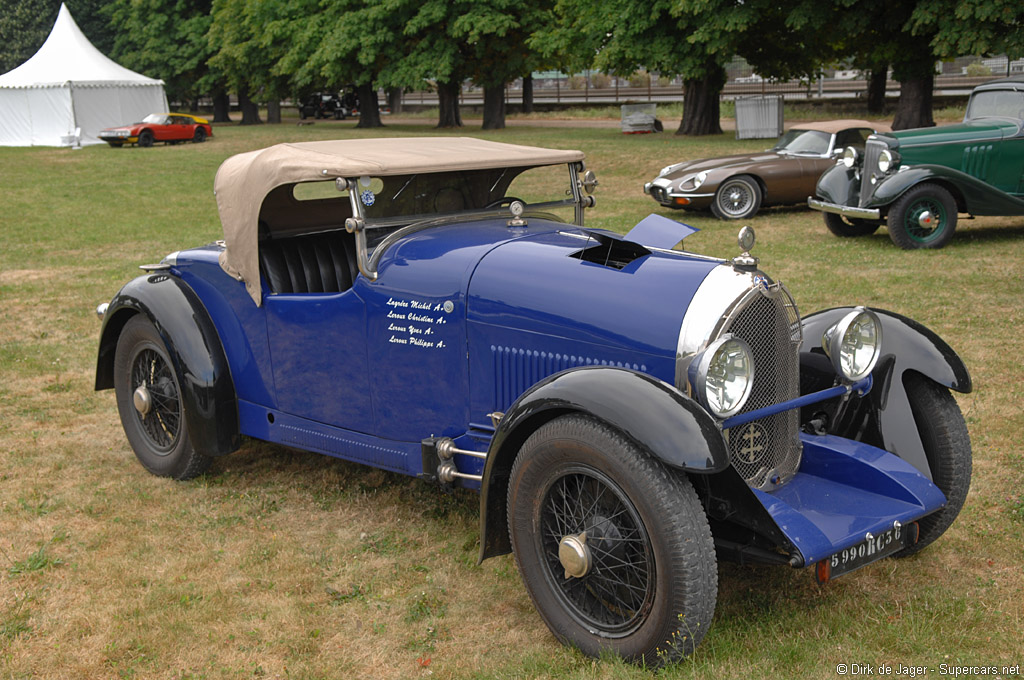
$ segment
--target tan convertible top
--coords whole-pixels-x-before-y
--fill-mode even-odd
[[[585,155],[580,151],[547,149],[494,142],[472,138],[420,137],[337,140],[280,144],[230,157],[220,166],[215,179],[215,192],[226,246],[220,257],[220,265],[230,275],[245,282],[247,290],[258,306],[261,302],[257,245],[258,223],[261,206],[268,193],[276,187],[293,183],[366,176],[386,176],[512,167],[544,166],[582,161]]]
[[[837,120],[816,122],[796,123],[792,125],[792,129],[801,130],[811,130],[834,134],[846,129],[855,128],[863,128],[875,130],[877,132],[886,132],[891,131],[890,126],[884,123],[875,123],[863,120],[851,119]]]

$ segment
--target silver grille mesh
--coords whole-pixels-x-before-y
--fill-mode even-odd
[[[862,208],[872,195],[874,190],[875,185],[871,184],[871,177],[878,171],[878,159],[882,150],[886,149],[887,145],[883,142],[869,139],[865,144],[864,161],[861,172],[861,187],[859,204]]]
[[[754,356],[755,378],[750,396],[741,413],[799,397],[799,366],[800,322],[796,306],[784,288],[778,286],[774,295],[754,294],[724,330],[744,339],[750,346]],[[731,462],[750,487],[772,489],[795,475],[800,463],[801,448],[798,436],[799,409],[791,410],[727,430]]]

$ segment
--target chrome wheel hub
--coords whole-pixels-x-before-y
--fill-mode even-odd
[[[591,556],[590,551],[586,544],[586,531],[576,535],[568,535],[563,537],[559,543],[558,557],[561,565],[565,571],[565,578],[568,579],[572,577],[581,578],[589,572],[591,567]]]
[[[925,210],[920,213],[918,217],[918,225],[924,228],[929,228],[933,227],[934,217],[930,211]]]
[[[136,389],[133,394],[133,403],[140,416],[144,417],[149,413],[152,408],[152,397],[147,387],[143,384]]]

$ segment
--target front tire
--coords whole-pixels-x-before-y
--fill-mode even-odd
[[[713,616],[717,594],[717,568],[713,541],[703,508],[686,477],[661,465],[614,429],[585,415],[564,415],[542,426],[524,443],[511,473],[508,495],[509,532],[515,558],[527,590],[543,620],[559,640],[595,657],[608,650],[630,660],[658,667],[691,653],[705,634]]]
[[[891,240],[902,249],[936,249],[944,247],[953,236],[958,218],[956,202],[948,190],[938,185],[926,183],[913,187],[896,201],[888,213],[887,224]]]
[[[756,214],[760,207],[762,199],[762,193],[759,183],[753,177],[746,175],[740,175],[729,179],[722,183],[716,192],[712,204],[712,211],[717,218],[725,220],[736,220],[748,218]]]
[[[955,399],[946,388],[919,374],[909,373],[904,380],[912,412],[920,434],[934,482],[947,498],[947,506],[919,521],[919,537],[917,543],[897,553],[896,557],[903,557],[917,553],[939,538],[951,525],[961,511],[968,494],[972,473],[972,455],[970,439],[964,419]]]
[[[829,231],[833,234],[840,237],[858,237],[870,235],[876,232],[881,225],[881,222],[869,220],[852,218],[847,218],[838,214],[825,212],[823,215],[825,224]]]
[[[183,480],[198,476],[207,470],[213,459],[195,451],[189,437],[180,383],[163,341],[151,322],[142,315],[136,315],[126,323],[118,339],[114,363],[114,379],[116,399],[121,420],[126,436],[140,463],[154,475]]]
[[[144,130],[139,134],[137,143],[139,147],[152,147],[154,141],[154,137],[152,132],[148,130]]]

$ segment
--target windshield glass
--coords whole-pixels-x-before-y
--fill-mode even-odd
[[[781,152],[799,154],[817,154],[822,155],[828,152],[831,135],[825,132],[810,130],[791,130],[786,132],[772,150]]]
[[[159,114],[149,114],[143,119],[142,123],[155,124],[167,124],[167,116]]]
[[[507,214],[510,201],[516,198],[524,202],[527,210],[541,210],[562,215],[566,207],[573,205],[569,171],[565,165],[528,168],[505,168],[380,177],[362,177],[357,179],[354,188],[367,222],[367,227],[400,225],[428,219],[492,210]]]
[[[985,117],[1006,117],[1020,120],[1024,118],[1024,92],[1008,90],[978,91],[971,97],[965,117],[965,121]]]

